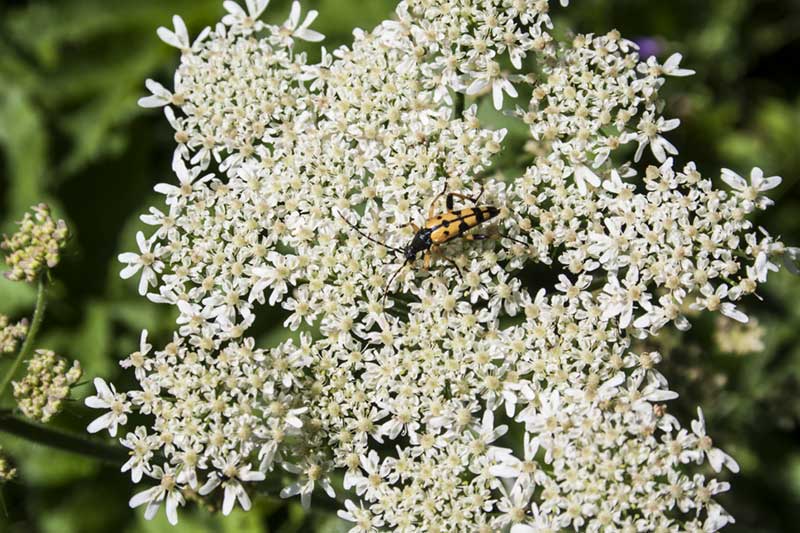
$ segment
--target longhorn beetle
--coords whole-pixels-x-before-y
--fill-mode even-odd
[[[382,299],[384,302],[393,281],[404,268],[415,260],[420,251],[424,254],[424,269],[429,270],[431,259],[431,254],[437,251],[440,246],[451,240],[462,237],[468,240],[484,240],[490,237],[484,234],[468,234],[467,231],[497,216],[500,210],[493,206],[478,206],[477,204],[484,191],[483,187],[478,195],[474,198],[458,193],[448,193],[446,197],[446,213],[435,215],[435,205],[446,192],[447,184],[444,188],[434,199],[429,207],[427,220],[421,228],[413,223],[409,223],[416,233],[404,249],[392,247],[368,235],[337,211],[338,215],[351,227],[365,238],[390,250],[404,257],[404,262],[391,276],[386,286]],[[475,207],[453,210],[455,197],[472,202]],[[454,266],[461,277],[461,271],[457,264],[450,258],[442,256]],[[508,237],[515,242],[526,244],[522,241]]]

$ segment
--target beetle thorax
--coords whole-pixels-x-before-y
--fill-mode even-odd
[[[414,236],[411,241],[405,249],[405,253],[404,254],[407,260],[413,260],[418,253],[429,250],[432,244],[431,237],[431,230],[428,228],[424,228],[417,232]]]

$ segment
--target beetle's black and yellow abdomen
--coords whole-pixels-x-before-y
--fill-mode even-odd
[[[469,230],[497,216],[499,212],[498,208],[490,206],[479,206],[472,208],[467,208],[455,211],[450,211],[438,216],[428,219],[425,225],[425,229],[430,230],[430,238],[432,243],[438,245],[461,236]]]
[[[390,276],[383,293],[383,301],[386,297],[393,282],[401,271],[416,260],[418,254],[422,253],[424,258],[424,269],[429,269],[432,254],[438,250],[439,246],[451,240],[461,237],[470,240],[483,240],[490,237],[484,234],[468,233],[468,231],[497,216],[500,211],[497,207],[489,206],[478,206],[457,210],[453,210],[453,200],[457,198],[477,204],[483,192],[483,187],[480,194],[474,198],[458,193],[449,193],[446,197],[446,205],[447,211],[440,215],[434,216],[435,203],[445,194],[445,189],[432,201],[428,213],[428,218],[421,229],[414,224],[409,224],[415,229],[415,234],[407,246],[401,249],[390,246],[368,235],[341,215],[345,222],[365,238],[399,254],[405,258],[403,264]],[[445,255],[443,258],[452,264],[463,281],[461,270],[456,262]],[[525,244],[509,236],[511,240]]]

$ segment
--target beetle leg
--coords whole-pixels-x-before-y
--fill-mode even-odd
[[[419,231],[420,228],[416,224],[412,222],[402,224],[398,224],[397,228],[403,229],[407,227],[407,226],[411,226],[415,233]]]
[[[463,275],[461,270],[457,263],[452,259],[451,258],[446,256],[447,255],[443,255],[443,258],[446,260],[456,268],[458,274],[462,284],[464,283]]]
[[[434,217],[435,209],[436,204],[440,198],[444,195],[447,189],[447,183],[445,180],[445,184],[443,189],[434,199],[431,203],[429,208],[428,217],[429,219]]]
[[[423,267],[425,271],[429,270],[432,258],[432,254],[439,253],[439,246],[433,244],[425,253]]]
[[[449,193],[446,198],[446,205],[447,211],[453,211],[454,203],[453,198],[458,198],[473,203],[473,205],[477,205],[478,202],[483,194],[484,190],[483,184],[481,186],[481,190],[477,196],[473,197],[458,193]]]

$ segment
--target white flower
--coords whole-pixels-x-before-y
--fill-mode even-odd
[[[703,531],[710,532],[717,531],[729,524],[735,523],[734,518],[718,504],[712,503],[707,510],[708,515],[703,524]],[[727,483],[720,483],[721,487],[715,491],[711,491],[711,494],[715,494],[719,492],[727,491],[729,487]]]
[[[210,32],[210,28],[205,28],[198,36],[191,45],[187,28],[183,20],[180,16],[176,15],[173,18],[174,31],[162,26],[157,29],[157,33],[160,39],[169,45],[179,49],[185,53],[198,49],[203,40],[207,37]]]
[[[765,196],[759,194],[779,186],[783,179],[778,176],[765,177],[763,172],[759,167],[755,167],[751,170],[750,177],[750,184],[738,174],[727,168],[722,168],[722,180],[734,190],[736,194],[740,195],[745,201],[745,205],[752,209],[752,205],[761,209],[765,209],[775,203]]]
[[[710,437],[707,436],[704,418],[701,408],[697,407],[698,418],[690,423],[693,433],[698,437],[698,450],[706,455],[710,464],[715,472],[720,472],[723,465],[727,467],[732,473],[739,473],[739,464],[731,457],[718,448],[713,447],[713,443]]]
[[[87,427],[87,431],[91,433],[95,433],[107,428],[112,437],[116,435],[118,425],[127,423],[127,413],[131,410],[125,394],[117,393],[113,384],[107,384],[103,379],[98,377],[93,380],[98,395],[87,397],[84,402],[87,407],[98,409],[110,409],[110,411],[91,422]]]
[[[375,450],[370,450],[369,454],[360,456],[360,466],[364,473],[363,475],[360,471],[354,472],[349,471],[345,474],[344,487],[347,491],[354,488],[356,495],[365,497],[370,500],[374,499],[380,495],[376,490],[375,478],[380,479],[382,470],[380,463],[380,457]]]
[[[649,145],[654,156],[659,162],[663,162],[667,160],[667,154],[675,155],[678,153],[677,148],[664,138],[661,134],[676,129],[680,123],[680,119],[673,119],[667,120],[662,117],[655,118],[652,113],[646,112],[638,125],[638,133],[629,133],[622,136],[622,142],[626,143],[632,140],[638,141],[638,147],[633,160],[639,162],[645,148]]]
[[[183,96],[178,92],[172,93],[161,84],[151,79],[147,79],[145,83],[146,87],[152,94],[149,96],[138,99],[138,105],[146,108],[161,107],[172,104],[180,105],[183,101]],[[177,71],[175,77],[175,82],[176,92],[181,83]]]
[[[289,285],[295,283],[299,274],[297,270],[299,265],[296,256],[270,252],[267,257],[271,263],[267,266],[254,268],[251,273],[258,279],[253,285],[248,298],[249,302],[257,301],[264,304],[264,292],[267,287],[272,289],[268,302],[271,307],[288,292]]]
[[[157,29],[157,34],[165,43],[182,50],[188,50],[190,47],[188,31],[182,18],[178,15],[174,15],[173,18],[174,31],[162,26]]]
[[[511,525],[510,533],[555,533],[562,529],[555,524],[555,518],[548,518],[548,513],[540,512],[539,507],[533,502],[530,506],[533,522],[519,523]]]
[[[120,365],[124,368],[133,367],[137,379],[144,380],[146,373],[152,366],[152,359],[147,357],[152,348],[151,344],[147,343],[147,336],[148,332],[145,328],[140,335],[140,339],[139,350],[129,355],[127,358],[120,362]]]
[[[677,398],[678,394],[665,388],[666,384],[655,378],[652,373],[646,373],[642,368],[635,370],[629,379],[626,388],[621,390],[621,394],[627,394],[631,402],[630,409],[639,411],[643,416],[647,416],[653,410],[653,404],[659,403]],[[647,384],[641,389],[641,385],[644,381],[647,377]]]
[[[301,9],[300,3],[295,0],[292,5],[289,17],[284,23],[281,28],[281,34],[287,36],[311,42],[318,42],[324,40],[325,35],[308,28],[318,16],[318,12],[314,10],[309,11],[302,23],[300,23]]]
[[[177,186],[166,183],[159,183],[154,186],[155,191],[167,196],[166,203],[171,206],[179,203],[188,201],[193,193],[194,195],[197,189],[207,183],[214,176],[209,174],[197,179],[202,170],[200,167],[187,168],[183,160],[176,157],[173,161],[173,169],[178,179],[179,183]]]
[[[344,501],[345,509],[337,511],[337,515],[344,520],[355,523],[355,526],[348,530],[351,533],[372,533],[382,526],[385,522],[379,517],[374,517],[370,511],[364,508],[363,505],[357,507],[350,499]]]
[[[662,67],[662,72],[667,75],[671,76],[682,77],[694,75],[696,71],[689,69],[683,69],[679,67],[679,65],[682,59],[682,54],[678,53],[673,53],[666,61]]]
[[[715,288],[710,284],[706,284],[699,290],[704,298],[698,298],[696,302],[692,304],[692,308],[699,309],[707,309],[711,311],[715,311],[719,310],[722,314],[740,322],[745,324],[748,320],[748,316],[738,309],[735,304],[729,301],[724,301],[729,295],[729,289],[727,285],[723,283]]]
[[[578,165],[574,170],[574,174],[575,182],[581,194],[586,194],[587,190],[586,185],[587,182],[594,187],[599,187],[601,183],[601,179],[590,169],[584,165]]]
[[[608,282],[603,286],[603,291],[598,300],[605,306],[602,316],[605,321],[619,315],[619,329],[626,329],[633,321],[633,312],[636,304],[646,311],[650,311],[652,307],[650,301],[651,295],[647,292],[639,279],[637,269],[628,269],[625,279],[621,283],[615,275],[609,275]]]
[[[505,489],[502,485],[501,487],[502,498],[498,501],[497,508],[500,513],[495,523],[496,527],[501,528],[521,521],[524,516],[525,511],[529,504],[532,496],[535,489],[535,485],[524,485],[517,482],[508,494]]]
[[[473,75],[474,79],[469,85],[466,90],[466,95],[477,95],[481,93],[490,86],[492,90],[492,99],[495,109],[500,110],[503,106],[504,92],[513,98],[517,97],[518,93],[511,82],[500,72],[499,65],[491,59],[487,63],[486,70]]]
[[[149,521],[155,516],[162,501],[166,501],[166,515],[170,524],[175,525],[178,523],[177,512],[177,507],[184,504],[185,502],[180,489],[176,483],[176,474],[173,467],[169,464],[165,464],[163,469],[158,466],[154,466],[148,474],[152,478],[160,480],[160,484],[156,486],[138,493],[131,498],[128,505],[133,508],[146,504],[145,517]]]
[[[310,458],[301,466],[296,465],[284,462],[282,466],[286,471],[301,475],[301,480],[282,489],[280,493],[281,498],[289,498],[298,494],[301,496],[301,503],[304,508],[310,508],[311,496],[317,483],[320,485],[329,497],[334,498],[335,492],[330,482],[325,473],[324,466]]]
[[[244,29],[252,31],[259,31],[263,28],[263,24],[258,19],[264,11],[268,5],[270,0],[245,0],[247,11],[243,10],[239,4],[232,0],[225,0],[222,5],[228,13],[222,18],[221,22],[226,25],[231,26],[238,26]]]
[[[158,249],[151,251],[153,247],[153,241],[146,239],[140,230],[136,235],[136,240],[140,250],[139,254],[128,252],[123,253],[118,256],[119,261],[128,265],[120,272],[121,279],[128,279],[141,270],[138,289],[140,295],[144,295],[147,293],[149,286],[156,284],[156,274],[162,271],[163,267],[163,263],[158,257]]]
[[[262,472],[252,471],[250,464],[241,464],[242,458],[237,454],[233,453],[225,459],[218,458],[214,459],[213,464],[218,470],[211,473],[206,482],[198,491],[200,495],[208,495],[221,484],[224,489],[222,511],[224,516],[230,514],[237,500],[245,512],[251,508],[251,501],[242,482],[255,482],[264,480],[265,476]]]
[[[120,439],[120,443],[125,447],[130,449],[130,458],[121,468],[122,473],[131,470],[131,478],[134,483],[138,483],[141,479],[144,473],[150,472],[151,468],[149,462],[153,455],[153,451],[159,447],[158,438],[153,435],[148,435],[144,427],[140,426],[132,433],[128,433],[125,438]]]
[[[648,72],[652,75],[657,76],[665,75],[677,77],[682,77],[694,75],[696,71],[689,69],[683,69],[679,66],[683,56],[679,53],[673,53],[664,63],[663,65],[659,65],[655,56],[648,57],[645,63],[641,64],[639,68],[639,72]]]
[[[521,460],[510,454],[503,457],[500,463],[490,468],[490,472],[495,476],[507,478],[516,478],[518,483],[523,486],[531,486],[539,484],[543,481],[543,475],[537,462],[536,457],[539,450],[539,439],[533,436],[527,430],[524,434],[523,449],[523,459]]]
[[[552,394],[540,400],[541,404],[537,409],[532,406],[518,414],[516,419],[525,423],[527,432],[534,433],[551,433],[557,431],[561,424],[560,419],[568,418],[568,413],[562,409],[561,395],[557,392],[553,392]]]

